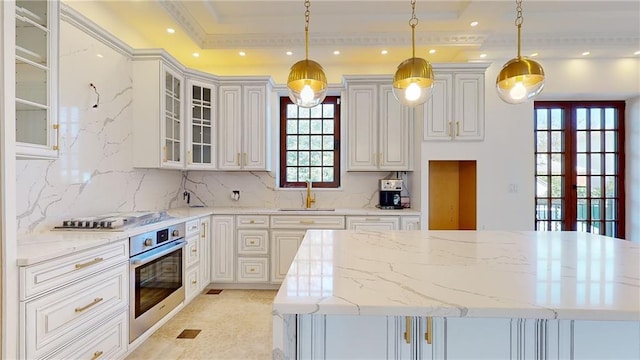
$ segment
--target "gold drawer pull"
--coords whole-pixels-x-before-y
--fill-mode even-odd
[[[104,299],[99,297],[97,298],[96,298],[90,303],[82,307],[76,308],[75,307],[75,312],[77,313],[82,312],[95,305],[104,300]]]
[[[433,324],[432,317],[428,317],[426,318],[427,324],[427,329],[425,333],[425,339],[427,343],[428,344],[432,344],[433,330]]]
[[[203,223],[202,225],[202,229],[201,238],[206,238],[206,234],[207,232],[206,227],[206,223]]]
[[[94,360],[98,358],[103,355],[104,352],[102,351],[96,351],[93,355],[90,360]]]
[[[406,326],[406,330],[404,333],[404,338],[407,344],[410,344],[411,342],[411,317],[407,316],[408,317],[405,317]]]
[[[380,221],[380,218],[374,217],[369,217],[365,218],[365,221]]]
[[[192,254],[193,253],[197,253],[197,247],[196,249],[195,247],[191,249]]]
[[[255,272],[255,268],[250,268],[249,271],[251,272]]]
[[[255,220],[250,220],[249,222],[250,224],[254,224],[255,222]]]
[[[195,279],[190,282],[195,285],[196,283],[197,285],[197,279],[196,281]]]
[[[300,220],[299,223],[302,224],[314,224],[314,220]]]
[[[75,269],[79,269],[87,267],[95,264],[100,262],[104,260],[104,258],[100,257],[95,258],[95,259],[85,263],[77,264],[75,265]]]
[[[252,239],[249,243],[252,245],[256,244],[255,243],[254,239],[253,241]]]

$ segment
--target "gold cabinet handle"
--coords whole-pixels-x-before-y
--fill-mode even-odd
[[[195,279],[190,282],[195,285],[196,283],[197,285],[197,279],[196,281]]]
[[[97,298],[96,298],[90,303],[84,306],[77,308],[75,308],[75,312],[77,313],[82,312],[86,310],[104,300],[103,298],[99,297]]]
[[[404,338],[407,344],[410,344],[411,342],[411,324],[412,322],[411,317],[407,316],[405,318],[405,324],[406,328],[404,334]]]
[[[98,359],[101,355],[102,356],[104,352],[102,351],[95,351],[93,355],[90,360],[94,360]]]
[[[365,218],[365,221],[380,221],[380,218],[374,217],[369,217]]]
[[[248,160],[247,153],[243,153],[243,166],[247,166],[248,164]]]
[[[163,146],[163,162],[167,162],[168,161],[168,157],[167,148],[166,146]]]
[[[448,135],[451,136],[453,136],[453,122],[451,121],[449,121],[448,131]]]
[[[432,344],[433,332],[433,321],[432,317],[426,317],[426,323],[427,329],[425,333],[425,339],[427,343],[428,344]]]
[[[250,224],[254,224],[256,222],[254,220],[250,220],[249,222]]]
[[[250,268],[249,271],[251,272],[255,272],[255,268]]]
[[[93,260],[89,261],[85,263],[75,264],[75,269],[79,269],[87,267],[103,261],[105,259],[101,257],[98,257]]]
[[[459,136],[459,121],[456,121],[456,136]]]
[[[53,124],[53,128],[56,132],[56,143],[52,148],[57,151],[58,150],[59,150],[60,139],[60,135],[59,124]]]
[[[248,242],[250,243],[249,244],[253,245],[256,243],[254,242],[256,241],[252,240]]]
[[[197,248],[195,247],[191,249],[192,254],[193,253],[197,253]]]
[[[241,154],[239,153],[237,153],[237,165],[240,166],[240,158]]]
[[[314,224],[314,220],[300,220],[299,223],[302,224]]]
[[[206,223],[203,223],[202,225],[202,229],[201,238],[205,239],[206,237]]]

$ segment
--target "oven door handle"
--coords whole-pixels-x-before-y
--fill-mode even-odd
[[[183,240],[179,240],[172,243],[156,249],[152,250],[152,254],[143,254],[144,256],[139,255],[130,259],[130,264],[132,269],[134,269],[144,265],[150,262],[166,255],[178,249],[182,248],[186,246],[187,242]]]

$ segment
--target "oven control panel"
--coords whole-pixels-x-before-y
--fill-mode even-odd
[[[130,248],[130,256],[134,256],[164,244],[183,238],[185,233],[185,223],[179,223],[171,226],[158,229],[133,236],[129,238]]]

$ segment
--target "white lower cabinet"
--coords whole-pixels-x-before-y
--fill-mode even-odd
[[[235,217],[227,215],[214,215],[211,219],[211,235],[212,239],[211,244],[211,283],[229,283],[235,281]]]
[[[237,283],[251,283],[260,284],[269,282],[269,215],[237,215],[236,222],[237,276]]]
[[[418,216],[402,216],[401,219],[401,229],[404,230],[419,230],[421,229],[420,224],[420,217]]]
[[[306,230],[271,230],[271,247],[272,251],[271,258],[271,281],[275,283],[281,283],[284,279],[304,237]]]
[[[186,238],[187,244],[185,250],[185,266],[186,270],[185,281],[186,289],[185,293],[186,303],[190,302],[196,296],[209,284],[210,278],[210,263],[209,259],[210,245],[210,225],[211,221],[209,216],[188,221],[186,225]]]
[[[92,356],[118,358],[128,351],[128,340],[129,262],[126,240],[98,248],[85,251],[33,265],[20,268],[21,281],[20,302],[20,321],[24,326],[20,331],[20,358],[25,359],[58,358],[82,358],[84,353]],[[50,275],[59,272],[64,280]],[[64,270],[75,268],[77,273]]]
[[[302,359],[410,359],[414,360],[443,359],[469,360],[492,359],[640,359],[640,321],[601,321],[500,318],[484,318],[375,316],[304,314],[297,316],[297,351]]]
[[[238,257],[238,282],[261,283],[269,281],[268,262],[268,258]]]
[[[349,230],[400,230],[400,218],[397,216],[346,216],[346,222],[347,226],[345,227]]]

